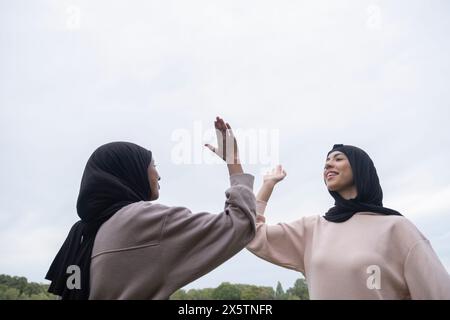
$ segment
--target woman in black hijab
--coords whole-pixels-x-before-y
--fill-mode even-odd
[[[264,214],[265,208],[275,185],[286,177],[286,172],[279,166],[265,176],[263,185],[257,196],[257,228],[256,237],[246,248],[261,258],[278,265],[301,272],[306,278],[311,299],[450,299],[450,277],[428,241],[413,224],[398,212],[383,206],[383,194],[375,166],[368,154],[360,148],[348,145],[337,144],[328,152],[323,173],[323,178],[329,192],[336,202],[324,215],[307,216],[290,223],[266,224]]]
[[[214,269],[244,248],[255,235],[255,198],[253,192],[253,176],[244,173],[238,157],[237,143],[228,123],[217,117],[215,123],[219,147],[207,146],[212,152],[227,162],[231,185],[226,191],[224,211],[218,214],[205,212],[194,214],[186,207],[171,207],[149,201],[158,199],[159,178],[151,151],[130,142],[113,142],[99,147],[88,160],[82,179],[77,204],[77,211],[80,219],[71,229],[67,238],[51,265],[45,279],[52,281],[48,290],[64,299],[167,299],[174,291]]]
[[[49,291],[65,299],[87,299],[89,295],[89,281],[91,256],[96,234],[101,225],[122,208],[134,202],[151,200],[152,194],[147,174],[147,170],[152,160],[152,152],[135,144],[127,142],[112,142],[99,147],[91,156],[88,161],[82,178],[80,190],[77,202],[77,212],[81,219],[72,227],[66,240],[54,260],[46,276],[47,279],[52,281]],[[67,280],[70,275],[67,271],[68,266],[76,266],[80,267],[81,288],[75,290],[67,288]]]
[[[330,154],[338,155],[342,152],[347,158],[353,174],[353,179],[352,184],[357,191],[355,198],[349,199],[344,199],[339,192],[333,190],[332,181],[336,176],[330,174],[330,180],[326,175],[334,170],[326,170],[331,168],[330,164],[327,162],[325,170],[325,185],[329,181],[329,192],[335,200],[335,206],[330,209],[325,215],[325,219],[332,222],[343,222],[349,219],[357,212],[373,212],[386,215],[402,215],[396,211],[382,206],[383,194],[382,190],[374,163],[366,152],[359,148],[350,145],[336,144],[327,155],[328,162]]]

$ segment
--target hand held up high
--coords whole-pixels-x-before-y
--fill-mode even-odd
[[[214,124],[216,132],[218,146],[216,147],[206,144],[204,145],[207,147],[213,152],[227,163],[228,168],[230,175],[234,174],[243,173],[242,167],[240,163],[239,158],[237,143],[236,139],[232,131],[231,126],[227,123],[220,117],[216,117]]]
[[[280,164],[273,169],[269,172],[266,173],[263,177],[263,184],[256,197],[257,200],[265,202],[268,202],[275,186],[278,182],[282,181],[286,176],[287,174],[285,170],[284,170]]]
[[[263,182],[266,183],[272,184],[274,185],[281,181],[285,178],[287,174],[285,170],[283,169],[281,165],[278,165],[270,171],[266,173],[263,177]]]

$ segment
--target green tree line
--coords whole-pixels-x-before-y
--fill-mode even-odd
[[[232,284],[228,282],[224,282],[216,288],[193,289],[187,290],[181,289],[177,291],[169,298],[173,300],[304,300],[309,299],[308,291],[306,283],[304,279],[297,279],[293,286],[285,291],[279,281],[275,289],[271,287],[242,284]],[[34,282],[30,282],[24,277],[12,276],[0,274],[0,300],[53,300],[58,297],[48,292],[48,285]]]
[[[172,294],[170,298],[172,300],[308,300],[309,296],[307,286],[304,279],[297,279],[292,287],[285,291],[280,282],[278,282],[275,290],[271,287],[242,284],[232,284],[228,282],[224,282],[216,288],[194,289],[187,290],[181,289]]]
[[[0,300],[52,300],[56,299],[56,296],[52,294],[47,292],[48,288],[48,285],[32,282],[28,282],[25,277],[12,276],[1,274],[0,277]]]

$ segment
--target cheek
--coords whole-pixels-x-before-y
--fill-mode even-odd
[[[328,180],[325,178],[324,180],[325,184],[329,190],[330,189],[332,192],[336,186],[336,184],[339,184],[339,180],[336,176],[334,179]]]
[[[351,183],[353,180],[353,176],[351,166],[347,163],[346,165],[342,167],[342,182],[345,184]]]
[[[151,178],[150,183],[152,188],[154,188],[155,185],[157,185],[157,179],[155,175],[152,175]]]

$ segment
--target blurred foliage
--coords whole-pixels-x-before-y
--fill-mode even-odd
[[[216,288],[194,289],[187,290],[181,289],[172,294],[170,298],[172,300],[276,300],[309,300],[309,295],[305,279],[297,279],[293,286],[285,291],[284,290],[280,282],[278,282],[275,290],[271,287],[266,287],[253,285],[239,284],[233,284],[226,282],[222,283]]]
[[[297,279],[293,286],[285,291],[280,282],[277,282],[276,288],[261,286],[241,284],[232,284],[228,282],[224,282],[216,288],[194,289],[187,290],[181,289],[172,294],[170,300],[305,300],[309,299],[308,291],[306,283],[304,279]],[[11,276],[2,274],[0,277],[0,300],[54,300],[58,297],[48,292],[48,285],[34,282],[28,282],[25,277]]]
[[[22,277],[12,276],[1,274],[0,277],[0,300],[55,300],[57,297],[47,291],[48,289],[48,285],[32,282],[28,282],[26,278]]]

